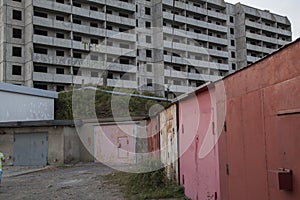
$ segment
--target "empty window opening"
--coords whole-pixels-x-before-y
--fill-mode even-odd
[[[22,67],[19,65],[13,65],[12,68],[12,75],[22,75]]]
[[[17,57],[21,57],[22,55],[22,48],[20,47],[12,47],[12,55]]]
[[[13,38],[16,38],[21,39],[22,37],[22,30],[21,29],[13,28]]]

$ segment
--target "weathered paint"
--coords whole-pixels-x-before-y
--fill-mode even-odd
[[[159,159],[160,157],[160,142],[159,119],[159,115],[152,117],[151,118],[147,120],[147,130],[148,146],[149,158],[155,159]]]
[[[216,200],[220,194],[219,177],[218,150],[217,146],[214,146],[212,150],[202,159],[200,155],[201,146],[203,149],[205,138],[210,138],[214,141],[217,140],[217,136],[215,124],[216,124],[216,114],[214,95],[214,89],[204,91],[198,95],[183,101],[179,102],[179,142],[180,164],[180,182],[185,188],[185,192],[187,196],[194,200]]]
[[[179,178],[178,169],[178,143],[177,122],[177,107],[175,103],[168,108],[162,112],[160,114],[160,141],[161,155],[161,159],[162,163],[166,165],[166,169],[167,177],[171,180],[178,182],[178,176]]]
[[[17,86],[10,84],[4,83],[0,83],[0,122],[6,122],[27,121],[50,120],[54,120],[54,99],[57,98],[57,93],[53,92],[24,87],[22,86]]]
[[[300,146],[300,137],[299,133],[300,127],[300,64],[299,56],[300,48],[300,42],[298,41],[280,51],[248,68],[225,79],[224,83],[227,93],[227,115],[226,119],[227,131],[222,134],[218,145],[219,149],[220,165],[221,195],[221,200],[236,200],[245,199],[250,200],[254,199],[265,200],[296,200],[300,199],[300,162],[299,158]],[[277,173],[280,168],[293,169],[294,192],[279,190],[278,183]]]
[[[136,124],[134,123],[132,124],[121,124],[103,125],[95,127],[95,146],[94,150],[95,154],[95,161],[104,163],[109,164],[135,164],[135,154],[134,149],[135,151],[134,137],[136,128]]]

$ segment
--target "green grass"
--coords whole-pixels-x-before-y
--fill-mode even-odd
[[[121,186],[123,192],[124,192],[126,199],[134,200],[153,199],[161,199],[172,198],[185,200],[187,199],[184,194],[184,188],[176,184],[169,181],[165,176],[164,168],[153,172],[135,174],[120,172],[112,174],[106,176],[105,179],[108,183]]]
[[[73,91],[63,92],[59,92],[59,98],[55,100],[55,120],[73,120],[73,114],[75,118],[86,119],[94,119],[94,112],[97,118],[127,117],[129,117],[128,112],[131,117],[141,117],[148,116],[150,108],[154,105],[160,104],[163,108],[167,106],[171,103],[137,97],[119,96],[112,96],[111,94],[101,91],[85,90],[77,91],[76,89],[74,97],[73,95]],[[133,91],[128,91],[125,89],[118,89],[117,92],[125,92],[130,93]],[[114,103],[114,115],[112,114],[112,110],[111,106],[112,98]],[[112,91],[114,88],[100,88],[98,89],[108,90]],[[148,93],[143,93],[142,95],[147,95],[156,96]],[[73,106],[72,100],[76,102]],[[137,92],[132,92],[135,94],[140,94]],[[128,105],[128,99],[130,100]],[[94,99],[90,97],[95,97]]]

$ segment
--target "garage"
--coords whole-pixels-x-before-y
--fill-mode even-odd
[[[13,156],[13,162],[15,166],[43,166],[47,165],[48,155],[48,133],[27,133],[21,134],[17,133],[19,134],[14,134]]]

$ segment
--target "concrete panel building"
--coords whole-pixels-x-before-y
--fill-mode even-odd
[[[234,5],[227,3],[222,0],[114,0],[107,1],[102,0],[9,0],[0,2],[1,23],[0,34],[0,81],[48,90],[54,90],[59,91],[67,89],[72,85],[95,84],[134,89],[141,91],[148,91],[161,95],[168,95],[172,96],[192,91],[203,83],[216,80],[265,56],[292,40],[291,35],[291,25],[287,17],[280,16],[265,10],[259,10],[239,3]]]

